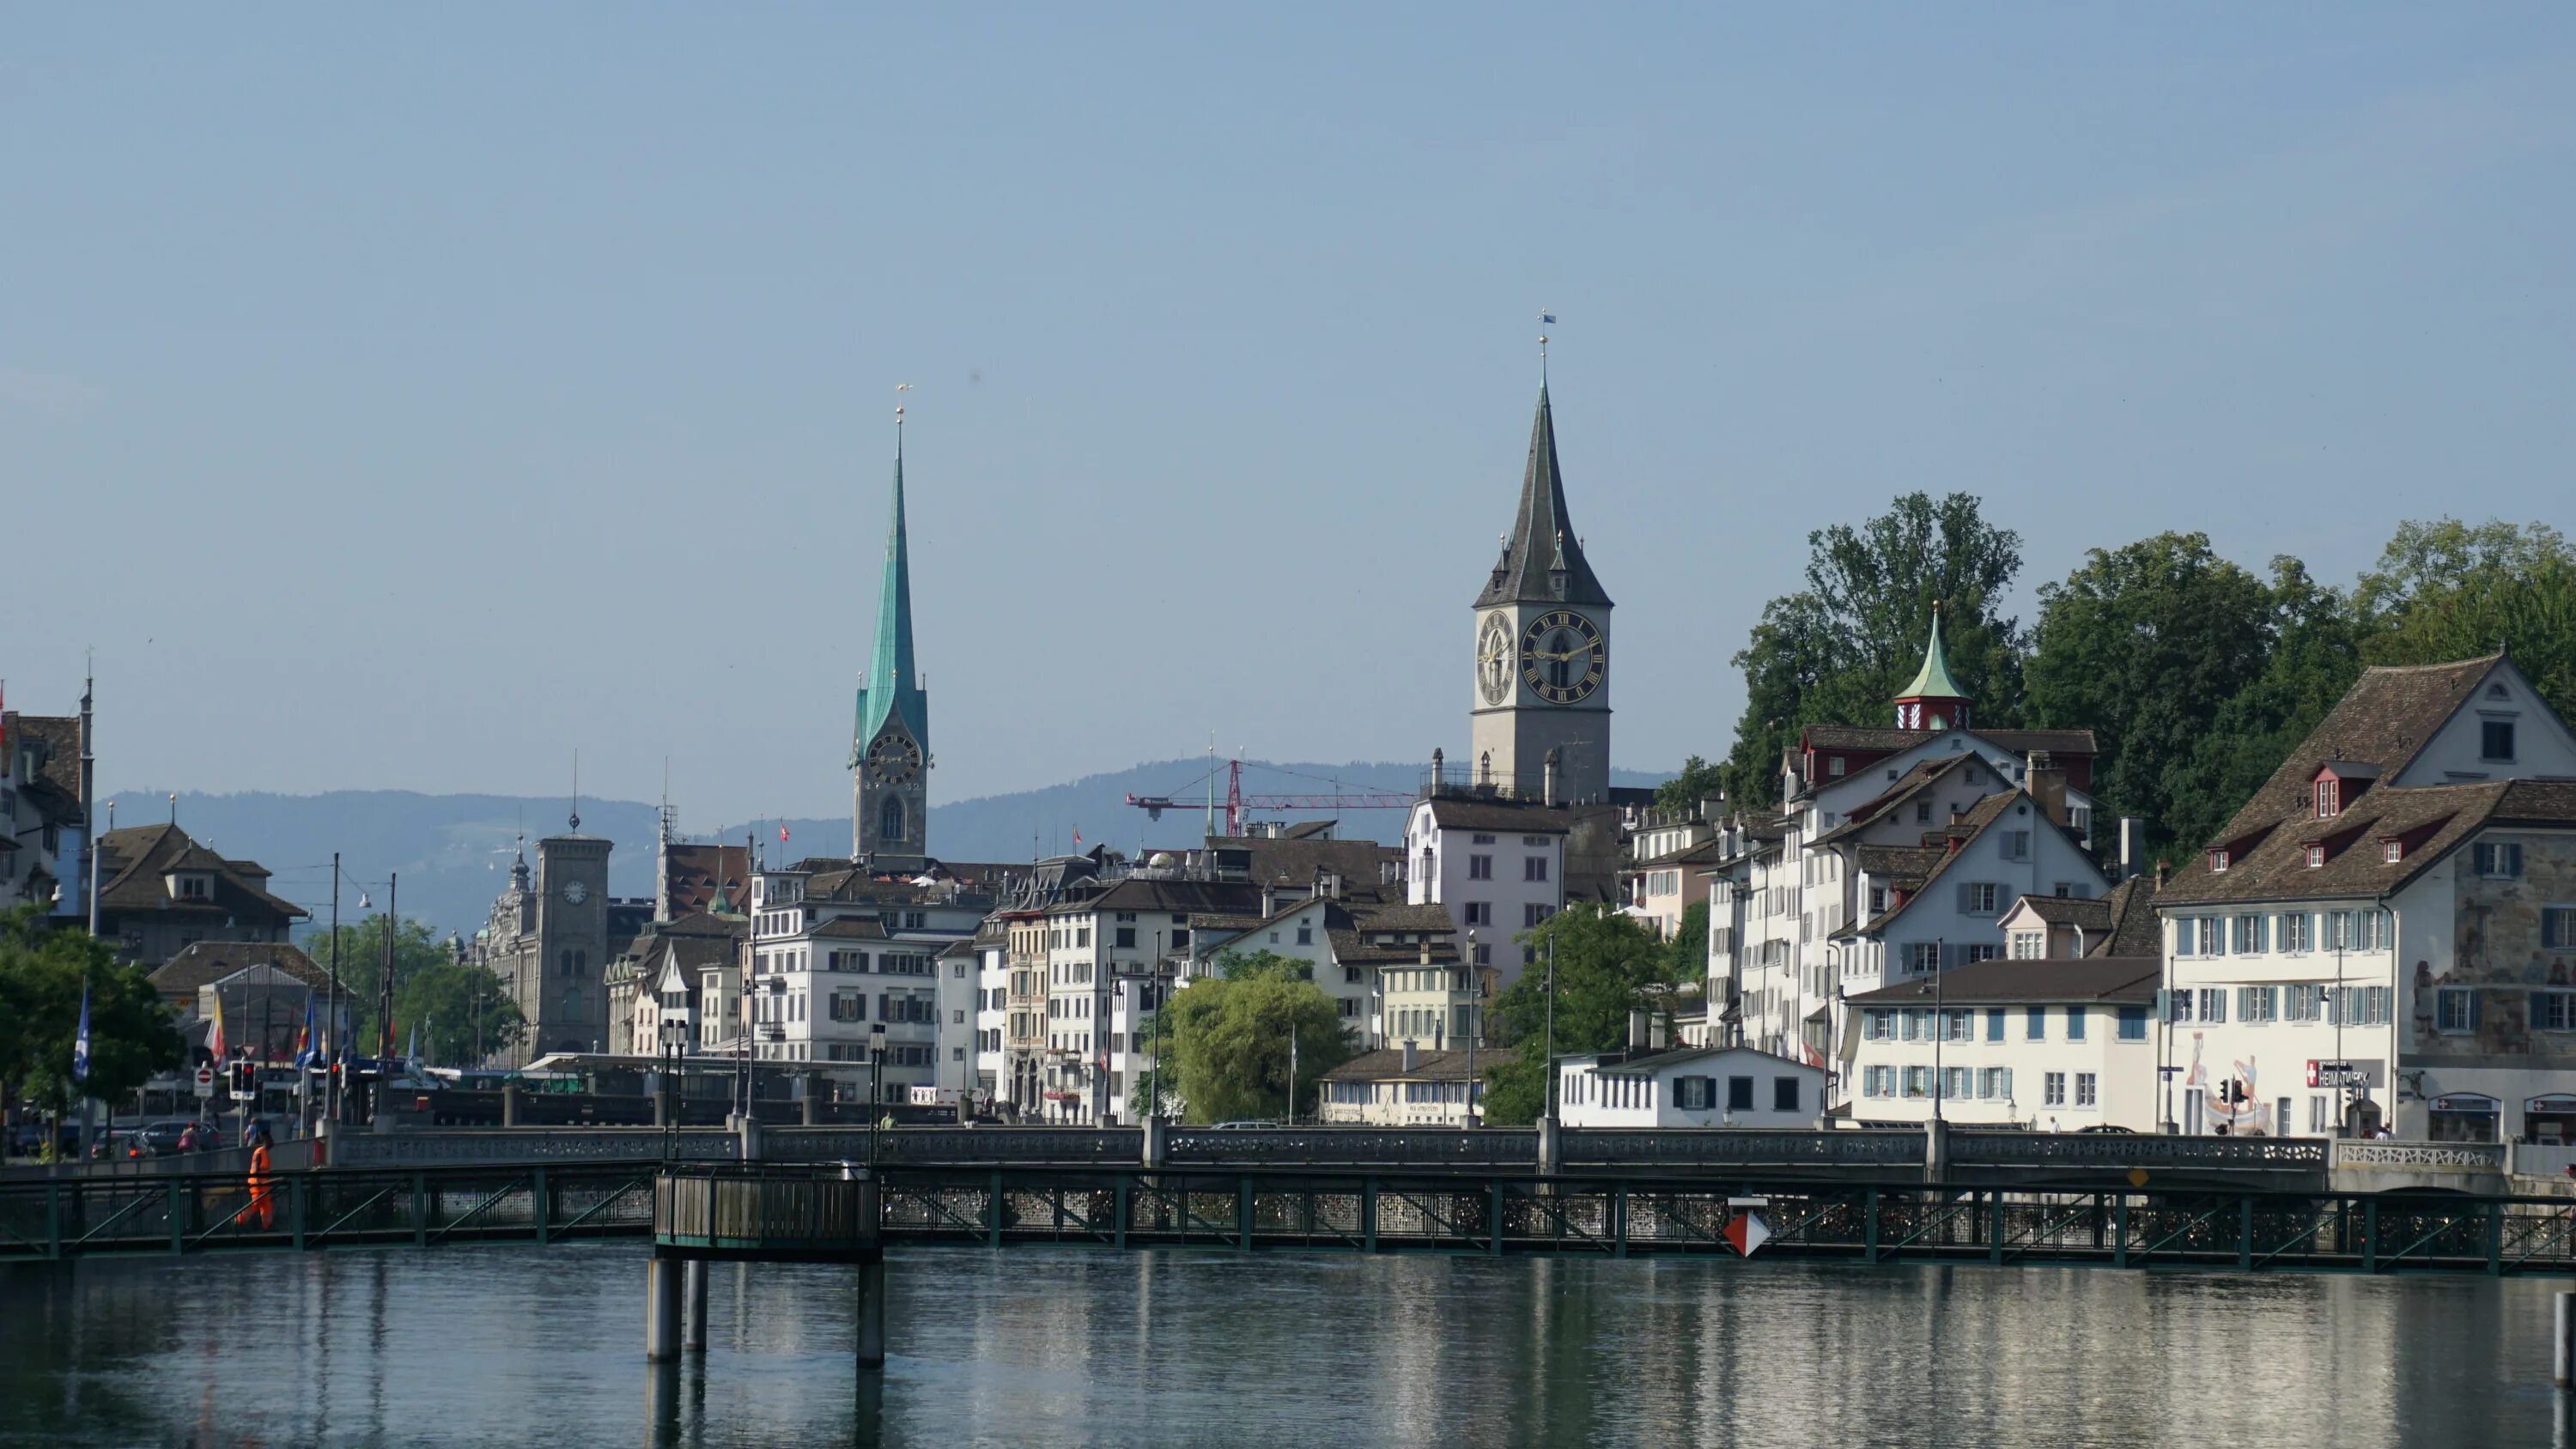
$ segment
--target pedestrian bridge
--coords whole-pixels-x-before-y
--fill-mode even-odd
[[[2002,1131],[1687,1129],[1610,1130],[1302,1128],[1231,1130],[1180,1128],[976,1128],[771,1127],[757,1130],[758,1157],[769,1162],[873,1161],[891,1167],[1316,1168],[1475,1174],[1548,1172],[1647,1178],[1753,1174],[1768,1180],[1941,1181],[1970,1186],[2196,1186],[2366,1192],[2438,1189],[2493,1195],[2512,1191],[2510,1150],[2502,1145]],[[742,1138],[729,1129],[535,1128],[411,1130],[343,1135],[331,1147],[332,1162],[348,1167],[740,1160]]]
[[[2180,1269],[2576,1276],[2576,1198],[2165,1185],[2074,1188],[1907,1180],[1841,1181],[1767,1170],[1540,1174],[1515,1163],[1379,1169],[1344,1165],[941,1164],[811,1165],[763,1162],[725,1169],[731,1177],[787,1183],[865,1180],[870,1186],[854,1254],[902,1244],[1309,1251],[1735,1258],[1726,1227],[1741,1214],[1757,1214],[1770,1234],[1759,1255],[1868,1263],[1932,1261]],[[657,1183],[710,1170],[648,1161],[330,1168],[280,1174],[264,1222],[237,1174],[0,1183],[0,1261],[56,1262],[88,1256],[405,1246],[550,1245],[608,1237],[655,1238]],[[706,1256],[726,1249],[724,1232],[674,1240],[667,1210],[656,1252]],[[834,1256],[819,1238],[796,1256]]]

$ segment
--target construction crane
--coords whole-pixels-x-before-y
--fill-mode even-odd
[[[1223,805],[1226,836],[1240,835],[1248,811],[1306,811],[1371,809],[1408,809],[1417,802],[1411,794],[1341,791],[1304,794],[1245,794],[1242,789],[1243,760],[1227,760],[1227,785]],[[1159,820],[1163,811],[1202,808],[1199,802],[1179,800],[1167,795],[1144,796],[1127,794],[1125,804],[1146,810],[1149,820]],[[1204,808],[1215,809],[1213,788]]]

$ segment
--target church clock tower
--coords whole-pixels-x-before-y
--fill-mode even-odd
[[[927,696],[916,680],[903,491],[901,409],[897,409],[898,440],[889,529],[872,657],[857,696],[850,768],[854,776],[853,859],[901,870],[926,864],[927,773],[930,766]]]
[[[1609,679],[1611,602],[1590,567],[1569,517],[1559,468],[1549,395],[1541,385],[1518,509],[1498,561],[1475,603],[1470,779],[1534,799],[1549,791],[1548,762],[1555,760],[1554,796],[1558,804],[1606,801],[1609,784]]]

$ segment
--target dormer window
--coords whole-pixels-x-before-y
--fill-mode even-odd
[[[2340,812],[2340,781],[2331,776],[2318,780],[2315,787],[2316,813],[2318,818],[2332,818]]]
[[[2311,844],[2306,849],[2306,866],[2311,869],[2321,868],[2325,862],[2325,847],[2321,844]]]
[[[203,902],[211,900],[212,876],[206,872],[172,872],[166,883],[170,897],[182,901]]]
[[[2393,838],[2383,841],[2383,858],[2385,863],[2392,864],[2402,863],[2404,856],[2404,841]]]
[[[2208,851],[2209,869],[2214,873],[2223,873],[2228,870],[2230,861],[2230,852],[2223,848]]]

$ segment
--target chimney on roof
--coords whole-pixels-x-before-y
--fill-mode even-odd
[[[1407,1037],[1402,1044],[1402,1071],[1409,1075],[1418,1069],[1418,1052],[1416,1040]]]
[[[1542,804],[1551,808],[1555,807],[1561,753],[1559,747],[1551,747],[1544,756]]]
[[[2159,859],[2155,871],[2155,890],[2160,894],[2168,878],[2168,866],[2163,860]]]
[[[2136,817],[2122,817],[2119,822],[2118,856],[2115,883],[2133,878],[2140,870],[2139,862],[2145,851],[2144,821]]]
[[[1632,1009],[1629,1014],[1628,1044],[1631,1051],[1640,1051],[1650,1049],[1652,1037],[1651,1013],[1642,1009]]]
[[[1427,933],[1420,944],[1419,953],[1419,964],[1426,967],[1432,964],[1432,946]]]
[[[2061,827],[2069,824],[2066,799],[2067,773],[2063,768],[2055,766],[2050,756],[2044,752],[2034,751],[2027,754],[2025,784],[2027,790],[2050,820]]]

